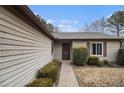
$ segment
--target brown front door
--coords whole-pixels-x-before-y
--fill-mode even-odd
[[[62,43],[62,60],[70,60],[70,43]]]

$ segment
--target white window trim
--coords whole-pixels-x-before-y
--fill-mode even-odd
[[[103,56],[103,42],[90,42],[90,56]],[[102,45],[102,54],[100,55],[96,55],[98,54],[94,55],[92,53],[92,44],[95,43],[96,44],[101,43]]]

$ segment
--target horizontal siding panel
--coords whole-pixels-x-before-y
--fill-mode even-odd
[[[21,72],[20,72],[12,77],[6,80],[3,81],[5,82],[1,82],[1,85],[4,86],[11,86],[8,84],[12,84],[12,82],[18,82],[19,77],[20,78],[23,78],[24,77],[25,79],[29,72],[30,73],[31,72],[32,73],[36,72],[35,73],[38,71],[34,70],[38,67],[36,66],[41,64],[34,64],[36,65],[32,65],[32,66],[27,68],[27,71],[26,69]],[[38,60],[38,62],[39,62],[39,61]]]
[[[27,76],[30,76],[29,78],[33,78],[31,76],[32,76],[36,77],[37,69],[34,68],[39,68],[40,69],[43,65],[42,66],[39,64],[43,64],[40,62],[39,61],[37,65],[36,63],[34,67],[34,65],[29,68],[32,68],[29,72],[25,73],[19,77],[15,78],[18,80],[16,81],[11,81],[13,82],[9,84],[12,84],[8,86],[20,86],[21,84],[22,83],[28,79]],[[46,61],[45,59],[44,61]],[[23,70],[23,72],[24,72],[24,71]],[[34,74],[34,72],[35,72],[35,73]],[[26,76],[26,74],[27,74],[27,75]],[[22,76],[24,77],[21,77]],[[20,84],[20,82],[21,82],[21,83]]]
[[[2,50],[17,49],[43,49],[41,48],[45,49],[50,48],[50,46],[46,46],[46,48],[44,44],[44,46],[28,46],[22,45],[24,46],[18,45],[1,45],[3,46]]]
[[[39,35],[39,38],[42,34],[39,32],[32,27],[28,25],[18,18],[10,13],[8,13],[12,16],[7,16],[9,15],[5,14],[7,11],[3,12],[1,12],[2,17],[0,17],[1,19],[12,25],[13,23],[14,25],[12,26],[15,26],[19,28],[24,29],[23,31],[19,30],[18,31],[24,32],[30,34],[31,32],[32,35],[36,35],[37,36],[36,39]],[[37,33],[34,32],[36,31]],[[7,26],[8,26],[8,25],[7,24]],[[10,27],[11,27],[11,26],[10,25]],[[13,27],[13,29],[14,29],[14,28]],[[30,29],[30,30],[29,31],[29,29]],[[44,37],[45,37],[45,36],[44,35]]]
[[[29,54],[25,55],[18,55],[15,57],[16,56],[11,56],[1,57],[0,64],[2,63],[6,64],[4,63],[11,63],[11,61],[18,60],[18,61],[24,58],[26,58],[36,56],[42,54],[38,52],[38,53]]]
[[[45,41],[45,39],[39,40],[35,40],[31,38],[26,37],[28,36],[24,37],[24,35],[21,36],[12,34],[10,33],[4,33],[4,32],[0,30],[0,34],[4,34],[5,35],[0,37],[2,38],[6,38],[9,37],[10,39],[14,39],[21,40],[29,42],[33,42],[37,44],[42,41]],[[48,41],[47,41],[43,43],[48,43]]]
[[[27,33],[23,33],[26,31],[22,29],[21,30],[17,30],[14,28],[7,26],[3,25],[3,22],[1,26],[0,24],[0,30],[5,33],[8,33],[22,37],[23,36],[25,38],[33,39],[32,38],[36,40],[40,40],[38,41],[43,40],[46,38],[40,38],[42,37],[40,36],[39,37],[34,34]],[[40,34],[41,36],[41,33],[39,33]],[[8,25],[8,22],[7,23]],[[8,31],[9,29],[9,32]],[[46,39],[46,40],[47,40],[48,39]]]
[[[42,46],[43,44],[38,43],[40,44],[30,42],[22,41],[14,39],[6,38],[1,38],[4,40],[0,42],[2,43],[0,44],[9,45],[21,45],[25,46],[23,45],[28,46],[40,46],[38,45]]]
[[[0,86],[23,86],[27,84],[30,81],[35,78],[35,76],[40,68],[52,60],[53,56],[52,54],[51,56],[51,44],[52,40],[26,23],[22,20],[11,13],[0,6]]]
[[[1,73],[0,76],[7,73],[11,71],[13,71],[13,69],[16,69],[18,67],[15,68],[15,66],[20,65],[24,63],[28,63],[27,62],[32,60],[38,57],[41,58],[41,59],[40,59],[42,63],[42,58],[41,56],[37,56],[37,57],[31,57],[33,58],[30,57],[26,59],[25,57],[23,60],[21,60],[17,61],[17,60],[10,62],[6,63],[8,62],[0,64],[1,66],[2,64],[1,70],[0,68],[1,72],[0,70]],[[47,54],[46,56],[49,58]],[[45,57],[44,54],[43,56]],[[9,70],[7,70],[8,68]],[[2,72],[3,71],[5,72]],[[11,70],[10,70],[10,69],[11,69]]]
[[[40,63],[41,64],[42,63],[39,59],[39,58],[34,60],[30,61],[33,63],[27,65],[22,68],[24,69],[18,68],[18,70],[17,71],[13,71],[13,72],[7,74],[0,77],[0,83],[4,85],[3,86],[9,83],[10,82],[15,80],[16,78],[16,80],[21,77],[22,76],[23,78],[25,74],[27,77],[27,73],[30,73],[31,70],[35,71],[36,73],[38,69],[36,69],[38,65],[39,66],[41,67]],[[35,61],[35,62],[34,63],[34,61]],[[15,77],[15,75],[16,75],[16,76]],[[1,81],[2,81],[2,82],[1,83]],[[16,82],[17,82],[18,81],[16,81]]]
[[[4,20],[5,20],[11,23],[12,24],[13,24],[23,29],[26,29],[22,32],[25,32],[29,34],[28,32],[32,33],[32,35],[37,35],[37,38],[39,36],[40,38],[42,34],[35,29],[31,26],[28,25],[20,19],[18,18],[14,15],[2,8],[1,9],[0,11],[3,16],[3,17],[0,18]],[[37,33],[35,33],[36,30]],[[6,17],[6,18],[5,19],[5,17]],[[30,29],[30,30],[29,31],[29,29]],[[28,31],[27,32],[27,30],[28,30]],[[44,35],[44,37],[45,37],[45,36]]]
[[[21,82],[17,84],[13,85],[13,88],[15,85],[16,87],[20,87],[20,86],[26,86],[25,82],[28,82],[29,85],[29,82],[33,81],[34,79],[36,79],[35,75],[36,76],[36,74],[34,74],[32,75],[32,73],[31,73],[31,76],[30,75],[29,76],[28,75],[26,79],[20,80]],[[31,76],[34,76],[34,77],[31,77]]]
[[[23,46],[42,46],[46,44],[48,43],[46,43],[43,44],[39,42],[38,44],[36,43],[29,42],[25,41],[18,40],[6,38],[1,38],[2,40],[0,44],[3,45],[16,45],[20,46],[18,45]]]
[[[41,50],[41,49],[39,50],[31,50],[25,51],[27,50],[21,51],[23,50],[17,51],[5,51],[2,53],[2,57],[11,56],[15,56],[19,55],[30,54],[34,53],[43,52],[41,53],[46,52]]]
[[[10,66],[5,68],[7,69],[1,69],[0,72],[0,76],[4,75],[15,70],[17,70],[17,69],[22,67],[30,63],[30,61],[34,60],[35,59],[40,58],[40,56],[36,55],[38,56],[36,56],[25,58],[22,60],[20,60],[20,63],[17,63],[13,65],[8,65]],[[17,64],[18,64],[18,65],[17,66]]]
[[[35,56],[40,55],[42,56],[46,54],[51,55],[47,53],[50,53],[48,52],[43,53],[41,52],[42,53],[39,52],[37,53],[30,54],[22,55],[12,56],[2,57],[1,62],[0,60],[0,64],[4,65],[2,64],[8,64],[8,63],[12,64],[13,61],[15,61],[14,63],[16,63],[20,62],[21,58],[23,61],[23,57],[24,58],[28,57],[26,58]],[[0,67],[1,68],[3,68],[3,66]],[[16,61],[14,60],[18,60],[19,61]]]
[[[0,39],[0,48],[1,50],[2,49],[2,45],[1,42],[3,41],[1,37]],[[0,50],[0,56],[2,55],[2,51]],[[0,34],[0,38],[2,35],[4,34]],[[1,57],[0,58],[1,61]]]
[[[37,63],[37,61],[39,61],[40,58],[32,59],[31,61],[26,62],[22,64],[21,65],[24,65],[20,67],[20,64],[18,64],[18,66],[17,66],[18,68],[15,69],[15,70],[10,70],[9,72],[1,75],[1,77],[0,77],[0,82],[4,82],[5,80],[8,80],[11,79],[12,76],[14,76],[16,74],[20,73],[20,72],[25,72],[25,71],[28,71],[26,69],[28,69],[28,67],[31,67]],[[14,66],[12,67],[10,69],[13,69],[14,68]],[[6,70],[9,70],[9,69],[6,69]],[[23,67],[23,69],[21,69]],[[29,69],[31,69],[29,68]],[[32,62],[33,62],[33,63]],[[24,67],[23,66],[24,66]],[[25,70],[25,71],[24,70]]]
[[[22,25],[20,24],[20,25],[17,25],[18,24],[16,19],[16,24],[13,24],[14,23],[6,19],[0,18],[0,21],[2,21],[2,23],[0,23],[1,24],[1,26],[7,27],[8,28],[15,30],[22,33],[24,33],[28,35],[32,36],[38,39],[42,39],[42,38],[40,38],[41,36],[44,37],[46,40],[47,38],[45,38],[45,36],[41,34],[41,33],[34,29],[31,29],[32,27],[29,27],[29,29],[28,28],[25,28],[25,25],[24,24]],[[30,30],[29,29],[30,29]],[[37,33],[36,33],[37,32]]]

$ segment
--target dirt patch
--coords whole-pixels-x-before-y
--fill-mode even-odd
[[[115,68],[107,67],[101,68],[103,67],[97,67],[87,66],[83,67],[73,66],[74,71],[80,86],[83,87],[115,87],[113,86],[120,87],[124,87],[124,68]]]

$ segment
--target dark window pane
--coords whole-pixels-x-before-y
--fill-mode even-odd
[[[97,45],[97,55],[102,55],[102,45],[103,44],[99,43]]]
[[[92,44],[92,54],[95,55],[96,55],[96,44]]]

